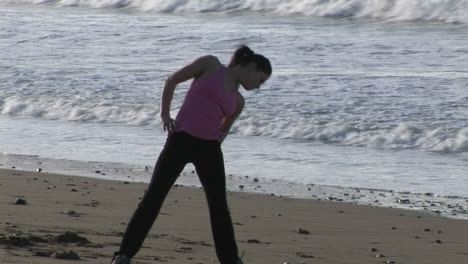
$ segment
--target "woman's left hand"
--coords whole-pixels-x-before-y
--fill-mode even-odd
[[[173,133],[175,129],[175,120],[173,119],[169,116],[170,117],[161,117],[163,125],[163,127],[164,131],[168,131],[168,133]]]

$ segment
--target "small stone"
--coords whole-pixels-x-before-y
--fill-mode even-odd
[[[65,213],[65,214],[70,215],[76,215],[77,214],[75,210],[67,210]]]
[[[302,258],[316,258],[315,256],[302,253],[298,252],[296,252],[296,256]]]
[[[437,244],[441,244],[444,243],[440,240],[436,240],[435,244],[436,243]]]
[[[37,168],[36,171],[37,172],[39,173],[42,172],[42,168]]]
[[[431,232],[431,229],[430,228],[426,228],[425,227],[424,232]]]
[[[70,251],[60,252],[56,252],[56,258],[59,259],[74,260],[78,260],[80,259],[79,255],[75,252],[71,250]]]
[[[177,247],[177,250],[182,251],[190,251],[193,249],[190,247]]]
[[[394,261],[388,260],[385,262],[383,263],[392,264],[397,263]]]
[[[368,250],[371,252],[375,252],[379,251],[375,248],[372,248]]]
[[[297,231],[297,233],[304,235],[309,235],[310,233],[310,232],[304,229],[300,228],[298,228]]]
[[[26,205],[27,203],[27,201],[23,199],[19,198],[17,198],[15,202],[16,205]]]
[[[67,231],[55,237],[55,241],[59,243],[72,243],[87,244],[92,243],[86,238],[81,236],[74,232]]]
[[[72,192],[78,192],[78,190],[73,188],[69,190]]]
[[[254,178],[253,181],[254,182],[259,182],[259,179],[258,178]]]
[[[260,244],[261,242],[259,240],[255,239],[251,239],[247,240],[247,244],[248,243]]]
[[[34,255],[34,256],[45,257],[49,257],[55,252],[51,251],[36,251]]]
[[[98,170],[95,171],[96,174],[100,174],[102,172]]]
[[[382,254],[378,254],[377,253],[376,258],[383,258],[386,256]]]

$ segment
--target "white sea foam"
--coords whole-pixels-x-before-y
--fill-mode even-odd
[[[153,125],[158,122],[156,118],[158,115],[158,109],[150,106],[114,105],[105,103],[91,102],[87,100],[78,100],[60,99],[56,100],[50,97],[34,98],[24,98],[13,96],[5,99],[0,105],[0,113],[5,115],[14,116],[25,116],[37,118],[43,118],[53,120],[58,120],[73,121],[91,123],[102,123],[132,125],[142,126],[147,125]]]
[[[97,8],[133,8],[148,12],[164,12],[168,13],[183,12],[203,12],[250,11],[311,16],[342,17],[359,17],[395,21],[440,21],[450,23],[468,23],[468,0],[349,0],[252,0],[20,0],[23,2],[37,4],[51,4],[59,6],[87,6]],[[16,0],[0,0],[4,2],[19,2]]]
[[[232,132],[248,136],[259,136],[283,139],[290,139],[310,141],[317,141],[339,145],[372,147],[378,149],[418,149],[448,153],[457,153],[468,152],[468,128],[430,127],[419,127],[405,123],[400,123],[393,125],[386,124],[380,127],[377,125],[371,126],[356,124],[355,122],[335,121],[317,123],[314,119],[309,118],[285,119],[258,114],[244,114],[234,125]],[[117,124],[135,126],[151,126],[160,125],[158,108],[151,105],[122,105],[80,100],[55,99],[51,97],[31,98],[24,98],[13,96],[5,99],[0,105],[0,114],[14,116],[21,116],[88,123]],[[172,114],[177,114],[177,108]]]

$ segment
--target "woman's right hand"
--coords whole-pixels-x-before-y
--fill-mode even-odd
[[[169,133],[173,133],[175,129],[175,120],[173,119],[169,116],[162,116],[161,118],[163,126],[164,131],[167,131]]]

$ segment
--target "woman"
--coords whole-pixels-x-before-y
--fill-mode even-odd
[[[193,163],[207,197],[216,252],[221,264],[241,264],[235,240],[233,226],[228,208],[226,196],[224,163],[221,144],[226,137],[232,125],[243,109],[244,99],[238,89],[241,84],[246,90],[257,89],[271,76],[272,70],[269,60],[260,54],[255,54],[248,46],[241,46],[234,53],[228,67],[223,66],[215,56],[203,56],[172,74],[165,82],[162,95],[161,108],[161,117],[164,131],[168,131],[168,138],[156,164],[150,184],[143,198],[135,212],[127,228],[119,251],[115,253],[112,264],[125,264],[130,263],[130,259],[137,253],[156,218],[166,196],[187,163]],[[184,101],[175,120],[170,117],[170,107],[176,85],[190,79],[194,79],[187,93]]]

